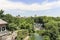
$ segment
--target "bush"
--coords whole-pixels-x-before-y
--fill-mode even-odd
[[[43,40],[50,40],[50,37],[46,35],[44,37],[43,35]]]
[[[26,30],[22,30],[17,32],[17,36],[16,40],[23,40],[28,34],[27,35],[28,31]]]

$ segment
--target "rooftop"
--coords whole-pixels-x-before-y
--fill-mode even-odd
[[[1,19],[0,20],[0,24],[7,24],[7,22]]]

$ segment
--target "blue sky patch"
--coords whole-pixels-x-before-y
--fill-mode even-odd
[[[58,1],[56,0],[10,0],[8,1],[15,2],[20,2],[28,4],[39,3],[40,4],[44,2],[45,1],[49,2]]]
[[[42,4],[41,3],[47,0],[11,0],[9,1],[16,2],[22,2],[28,4],[38,3]]]

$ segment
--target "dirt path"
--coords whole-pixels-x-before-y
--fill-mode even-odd
[[[25,39],[24,37],[24,40],[28,40],[29,38],[29,37],[28,35]]]

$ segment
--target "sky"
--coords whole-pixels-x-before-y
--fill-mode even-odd
[[[21,16],[27,16],[25,17],[37,15],[38,16],[55,16],[53,17],[59,16],[60,18],[60,0],[0,0],[0,9],[4,10],[4,14],[8,14],[8,13],[14,16],[20,15]]]

